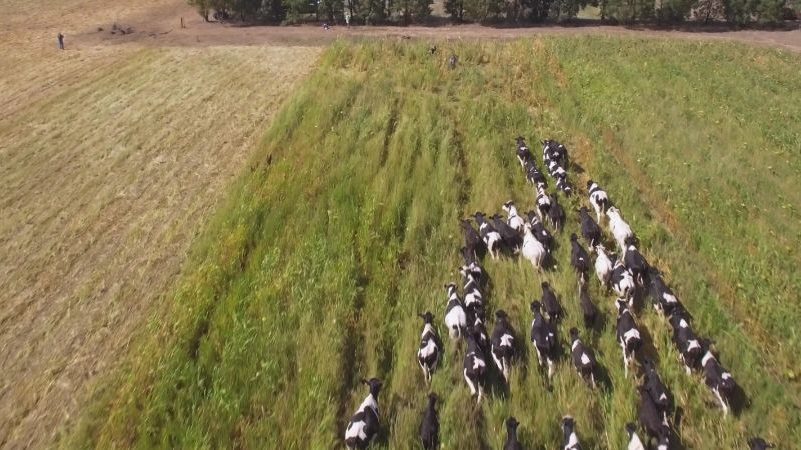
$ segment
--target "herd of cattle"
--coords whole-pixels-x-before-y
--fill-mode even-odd
[[[672,339],[687,373],[700,373],[726,416],[737,387],[735,379],[720,363],[709,347],[710,341],[699,337],[692,328],[690,314],[667,285],[659,272],[639,251],[636,235],[599,185],[591,180],[587,182],[588,201],[595,213],[595,219],[585,206],[579,209],[580,232],[588,251],[574,232],[570,237],[571,251],[570,264],[577,274],[580,306],[585,327],[592,330],[600,313],[588,293],[589,274],[594,271],[601,285],[616,294],[616,337],[622,352],[625,377],[633,361],[638,361],[643,383],[636,388],[639,395],[638,418],[645,435],[641,440],[634,422],[626,425],[629,450],[652,448],[667,450],[675,436],[670,420],[674,407],[671,393],[661,380],[656,367],[642,352],[643,340],[634,312],[634,300],[646,293],[658,314],[666,318],[672,330]],[[459,269],[463,280],[461,294],[456,283],[445,284],[447,299],[444,320],[450,339],[467,341],[462,374],[472,395],[481,403],[491,364],[496,368],[502,383],[508,385],[511,365],[516,359],[516,334],[504,309],[495,310],[493,332],[488,334],[486,324],[486,293],[489,278],[481,264],[482,257],[523,256],[539,273],[551,264],[555,241],[546,224],[557,234],[564,229],[566,215],[556,196],[547,194],[548,182],[523,138],[517,137],[516,154],[527,180],[535,187],[536,209],[521,214],[511,200],[501,206],[507,217],[477,212],[473,215],[477,228],[468,220],[460,220],[465,244],[460,250],[464,263]],[[552,379],[560,352],[559,327],[564,311],[549,282],[542,281],[542,296],[529,304],[533,316],[530,338],[547,383]],[[374,378],[364,381],[370,391],[346,428],[345,441],[348,448],[366,448],[379,430],[378,397],[382,382]],[[424,324],[417,356],[426,384],[430,383],[443,351],[432,312],[419,315]],[[542,141],[543,162],[558,191],[568,197],[574,190],[567,177],[568,153],[564,145],[552,140]],[[580,331],[574,327],[569,330],[570,356],[575,369],[592,390],[598,386],[598,365],[592,348],[581,340]],[[430,393],[420,429],[420,438],[425,449],[438,448],[438,424],[435,394]],[[563,416],[563,450],[577,450],[581,448],[572,416]],[[506,422],[507,437],[504,449],[522,449],[517,437],[518,420],[511,416]],[[617,259],[604,245],[602,225],[604,217],[620,255]],[[766,449],[773,446],[757,436],[748,442],[752,450]]]

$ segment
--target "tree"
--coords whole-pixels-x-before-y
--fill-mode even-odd
[[[445,10],[454,20],[459,22],[463,21],[464,17],[464,0],[445,0]]]
[[[210,9],[211,9],[209,0],[188,0],[188,4],[196,8],[199,14],[203,17],[204,21],[208,22],[209,20]]]
[[[420,21],[430,16],[431,12],[431,5],[433,4],[433,0],[396,0],[392,5],[392,12],[400,16],[405,24],[408,24],[413,21]]]
[[[694,5],[695,0],[658,0],[658,5],[655,10],[656,17],[659,21],[676,22],[683,21],[690,16],[689,15]]]

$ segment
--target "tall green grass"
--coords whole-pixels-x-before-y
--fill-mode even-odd
[[[366,392],[357,380],[375,375],[386,382],[380,398],[382,429],[375,448],[416,448],[418,427],[427,391],[415,359],[421,324],[415,313],[432,310],[441,326],[445,303],[443,283],[458,279],[459,218],[477,210],[496,211],[509,198],[526,210],[533,205],[533,191],[525,185],[512,148],[513,136],[554,137],[568,144],[576,164],[570,176],[580,186],[590,176],[605,186],[639,235],[647,257],[665,271],[670,284],[695,316],[699,333],[714,338],[723,364],[730,368],[752,401],[738,417],[723,418],[700,378],[685,375],[670,342],[667,325],[648,309],[639,316],[662,375],[684,413],[678,432],[687,448],[740,448],[751,433],[789,442],[801,437],[797,376],[798,326],[798,235],[799,109],[799,62],[795,56],[737,45],[590,37],[483,44],[441,43],[441,54],[429,56],[423,43],[334,44],[326,53],[319,68],[269,128],[248,172],[232,187],[228,202],[197,245],[190,269],[117,375],[104,386],[74,432],[62,441],[67,446],[320,448],[340,448],[346,423]],[[621,448],[625,441],[624,423],[636,420],[635,380],[624,378],[620,351],[614,339],[613,299],[592,284],[592,295],[606,315],[606,328],[583,339],[594,347],[610,381],[606,388],[591,392],[564,359],[549,392],[529,342],[529,302],[540,294],[539,283],[545,278],[555,286],[568,313],[560,335],[581,322],[567,235],[577,229],[575,210],[580,199],[561,200],[570,212],[568,229],[559,238],[558,269],[538,275],[522,260],[485,261],[493,282],[488,305],[507,310],[524,348],[507,393],[498,388],[476,409],[460,374],[464,347],[446,341],[445,359],[430,388],[439,395],[442,449],[499,448],[504,440],[504,418],[516,415],[526,448],[554,448],[560,443],[559,418],[566,413],[575,416],[581,441],[589,448]],[[459,55],[459,67],[450,71],[444,61],[450,51]]]

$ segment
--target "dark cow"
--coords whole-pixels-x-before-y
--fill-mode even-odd
[[[769,443],[760,437],[753,437],[748,440],[748,444],[751,450],[765,450],[776,447],[771,443]]]
[[[664,416],[660,411],[657,405],[653,400],[647,389],[643,386],[638,387],[639,399],[639,404],[638,415],[640,423],[647,434],[648,438],[648,444],[653,439],[661,443],[662,440],[666,440],[669,435],[669,425]]]
[[[547,212],[547,216],[552,226],[556,232],[560,232],[564,227],[566,216],[565,212],[562,206],[560,205],[556,196],[551,197],[551,205]]]
[[[573,232],[570,237],[571,245],[571,265],[579,275],[580,279],[585,282],[587,281],[587,274],[592,264],[587,252],[578,241],[577,235]]]
[[[579,211],[579,216],[581,227],[581,233],[591,251],[595,249],[595,247],[601,243],[602,233],[600,226],[592,219],[587,208],[582,206]]]
[[[495,214],[490,217],[493,226],[500,234],[506,248],[512,251],[512,253],[518,253],[522,244],[522,236],[513,228],[498,214]]]
[[[506,441],[504,445],[503,450],[522,450],[523,448],[522,444],[518,441],[517,434],[517,429],[520,423],[513,417],[509,417],[506,422],[507,436]]]
[[[674,309],[681,306],[680,302],[670,288],[666,284],[657,270],[652,268],[649,272],[649,290],[653,303],[654,308],[660,313],[666,316],[670,316]]]
[[[531,340],[536,349],[539,365],[543,368],[547,363],[548,375],[549,379],[553,375],[554,365],[557,358],[558,345],[557,338],[557,332],[554,323],[545,319],[541,313],[539,301],[533,301],[530,306],[534,316],[531,328]]]
[[[463,231],[465,244],[465,248],[473,254],[472,260],[474,260],[478,257],[483,257],[487,249],[486,244],[479,233],[467,219],[460,220],[460,225]],[[466,264],[470,264],[465,256]]]
[[[561,320],[563,313],[563,309],[557,298],[556,294],[554,292],[550,287],[549,283],[545,281],[541,282],[542,293],[541,302],[550,320],[555,322]]]
[[[519,135],[516,139],[516,154],[522,168],[525,171],[526,165],[529,161],[533,162],[534,159],[528,147],[525,142],[524,138]]]
[[[424,450],[433,450],[439,448],[439,423],[436,409],[435,408],[437,397],[433,392],[428,395],[428,405],[424,413],[420,428],[420,437]]]
[[[672,397],[670,392],[661,380],[652,361],[646,359],[643,363],[644,373],[644,386],[659,410],[663,415],[666,422],[668,415],[672,410]]]
[[[579,289],[579,294],[580,304],[585,328],[590,329],[594,326],[598,315],[598,309],[590,297],[588,288],[586,283],[581,283]]]

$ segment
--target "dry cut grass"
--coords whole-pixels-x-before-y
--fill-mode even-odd
[[[108,369],[139,328],[140,319],[180,270],[189,244],[235,174],[242,170],[255,140],[287,94],[315,61],[319,49],[272,47],[214,47],[201,49],[91,49],[47,57],[37,62],[23,56],[22,51],[9,52],[13,65],[2,65],[0,98],[5,106],[0,113],[0,320],[0,363],[4,369],[0,393],[0,446],[48,445],[58,429],[79,407],[93,379]]]

